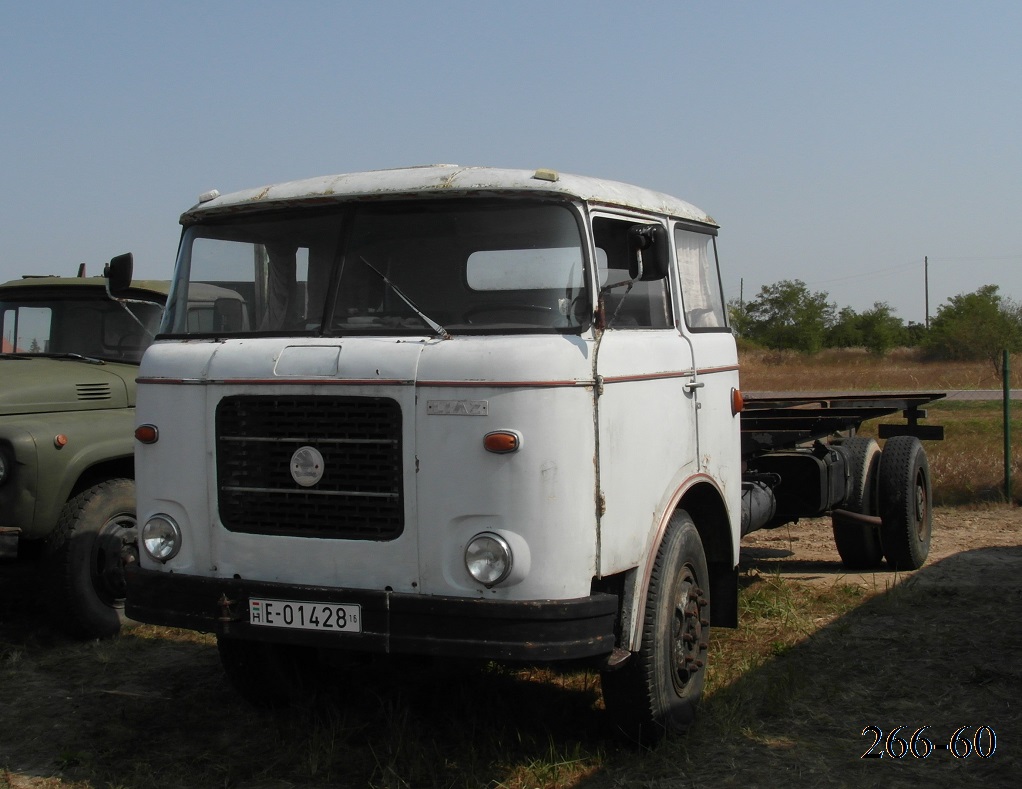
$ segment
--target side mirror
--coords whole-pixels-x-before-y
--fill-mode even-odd
[[[662,225],[635,225],[628,229],[628,242],[630,255],[629,266],[629,273],[632,280],[650,281],[664,279],[668,274],[670,258],[670,249],[666,230]]]
[[[108,291],[112,297],[123,296],[130,287],[133,273],[133,253],[126,253],[112,258],[109,263],[104,269],[104,275],[107,279]]]

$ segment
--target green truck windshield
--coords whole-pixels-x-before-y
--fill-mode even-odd
[[[160,305],[134,302],[129,307],[106,297],[83,293],[59,295],[51,291],[36,298],[22,293],[0,297],[0,321],[2,325],[2,350],[5,354],[28,355],[75,355],[104,360],[138,363],[159,325],[162,309]]]

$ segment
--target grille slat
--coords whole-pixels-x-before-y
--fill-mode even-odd
[[[384,398],[293,396],[236,396],[223,399],[217,407],[217,464],[220,518],[231,531],[344,539],[389,540],[401,535],[404,520],[401,450],[402,413],[396,401]],[[313,446],[323,455],[323,477],[316,485],[304,489],[291,477],[291,457],[298,446]]]
[[[360,491],[337,491],[307,490],[302,491],[307,496],[340,496],[396,498],[396,494],[391,494],[375,493]],[[231,492],[276,493],[280,491],[276,488],[260,488],[236,486],[225,486],[223,490]]]
[[[370,439],[330,439],[319,437],[314,438],[308,437],[284,439],[278,438],[271,438],[223,436],[220,440],[229,441],[241,441],[253,443],[264,442],[290,442],[297,445],[308,444],[314,441],[318,443],[350,444],[354,445],[361,444],[365,444],[384,445],[396,443],[395,441],[382,441]]]

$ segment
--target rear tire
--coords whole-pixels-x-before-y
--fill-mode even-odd
[[[699,535],[689,513],[679,510],[672,517],[653,566],[647,594],[640,648],[623,667],[602,673],[601,681],[605,705],[621,731],[630,739],[646,744],[654,743],[669,732],[683,732],[692,724],[705,681],[709,636],[710,605],[707,563]]]
[[[887,440],[881,458],[879,473],[880,481],[880,516],[882,520],[881,533],[885,556],[892,568],[900,570],[915,570],[923,565],[928,555],[932,531],[931,484],[926,453],[921,443],[915,436],[896,436]]]
[[[125,587],[123,556],[126,551],[137,551],[137,530],[134,481],[128,479],[114,479],[94,486],[74,496],[64,506],[55,529],[47,540],[44,559],[47,584],[47,600],[53,622],[70,636],[81,638],[103,638],[116,635],[126,620],[124,613]]]
[[[850,474],[850,492],[843,508],[854,513],[873,516],[878,514],[880,447],[874,438],[854,436],[845,440],[841,445],[848,459]],[[836,546],[844,566],[849,569],[861,570],[876,569],[882,564],[884,556],[880,531],[878,527],[832,517],[832,526]]]

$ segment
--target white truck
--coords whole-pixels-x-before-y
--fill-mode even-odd
[[[900,439],[896,472],[884,472],[875,440],[829,438],[853,433],[865,412],[854,404],[841,419],[804,420],[834,403],[754,400],[758,423],[743,431],[736,345],[728,325],[717,266],[715,221],[690,203],[640,187],[560,173],[440,165],[323,177],[221,196],[213,190],[182,216],[183,234],[164,322],[140,369],[136,436],[140,561],[127,571],[127,612],[133,619],[215,633],[224,669],[237,688],[255,703],[284,702],[348,652],[531,662],[590,661],[601,668],[605,704],[628,735],[648,739],[688,726],[705,681],[710,626],[737,623],[739,542],[744,532],[834,510],[839,547],[851,563],[922,563],[929,540],[929,475],[918,439]],[[190,290],[211,284],[231,295],[214,304],[212,320],[193,325],[186,308]],[[919,405],[938,395],[870,399],[867,414],[906,409],[914,432]]]

